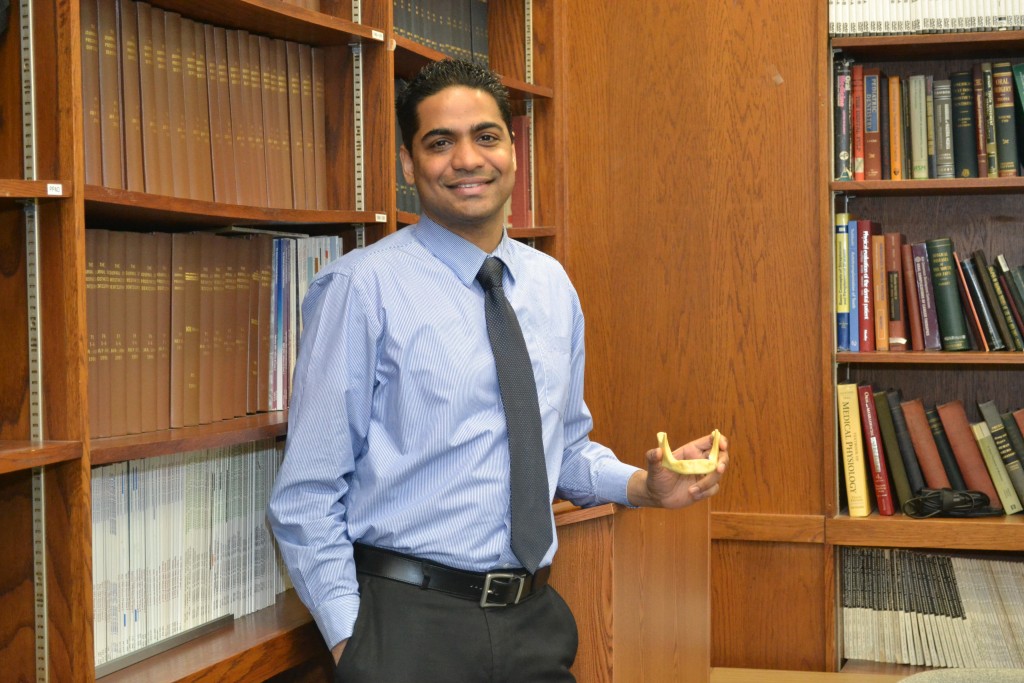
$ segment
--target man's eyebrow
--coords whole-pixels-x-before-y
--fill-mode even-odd
[[[454,129],[448,128],[435,128],[426,132],[421,136],[421,140],[426,140],[432,137],[439,136],[454,136],[456,133]],[[471,133],[477,133],[485,130],[498,129],[499,131],[504,129],[502,125],[496,122],[488,121],[484,121],[473,125],[471,129]]]

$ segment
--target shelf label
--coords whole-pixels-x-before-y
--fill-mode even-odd
[[[378,41],[383,41],[385,36],[383,32],[379,30],[373,29],[371,32],[371,37]]]
[[[48,196],[60,196],[64,195],[62,183],[47,183],[46,190]]]
[[[387,215],[383,213],[375,213],[375,221],[379,223],[383,223],[387,222]]]

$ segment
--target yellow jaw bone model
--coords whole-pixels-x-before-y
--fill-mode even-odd
[[[657,436],[662,453],[662,466],[679,474],[691,475],[706,474],[713,472],[717,468],[718,458],[720,433],[716,428],[712,432],[712,443],[708,459],[687,459],[679,460],[674,457],[665,432],[659,432]]]

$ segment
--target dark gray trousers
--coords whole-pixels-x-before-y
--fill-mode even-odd
[[[346,646],[335,674],[335,682],[340,683],[572,683],[576,680],[569,670],[576,656],[578,635],[575,619],[563,599],[550,585],[518,605],[483,609],[475,602],[383,578],[359,575],[361,601],[353,635]]]

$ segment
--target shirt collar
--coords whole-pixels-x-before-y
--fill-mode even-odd
[[[451,270],[467,286],[472,286],[486,256],[494,256],[501,259],[513,282],[515,282],[519,267],[513,243],[503,226],[502,239],[493,252],[488,254],[470,242],[439,225],[426,215],[421,215],[418,223],[414,226],[415,236],[422,245]]]

